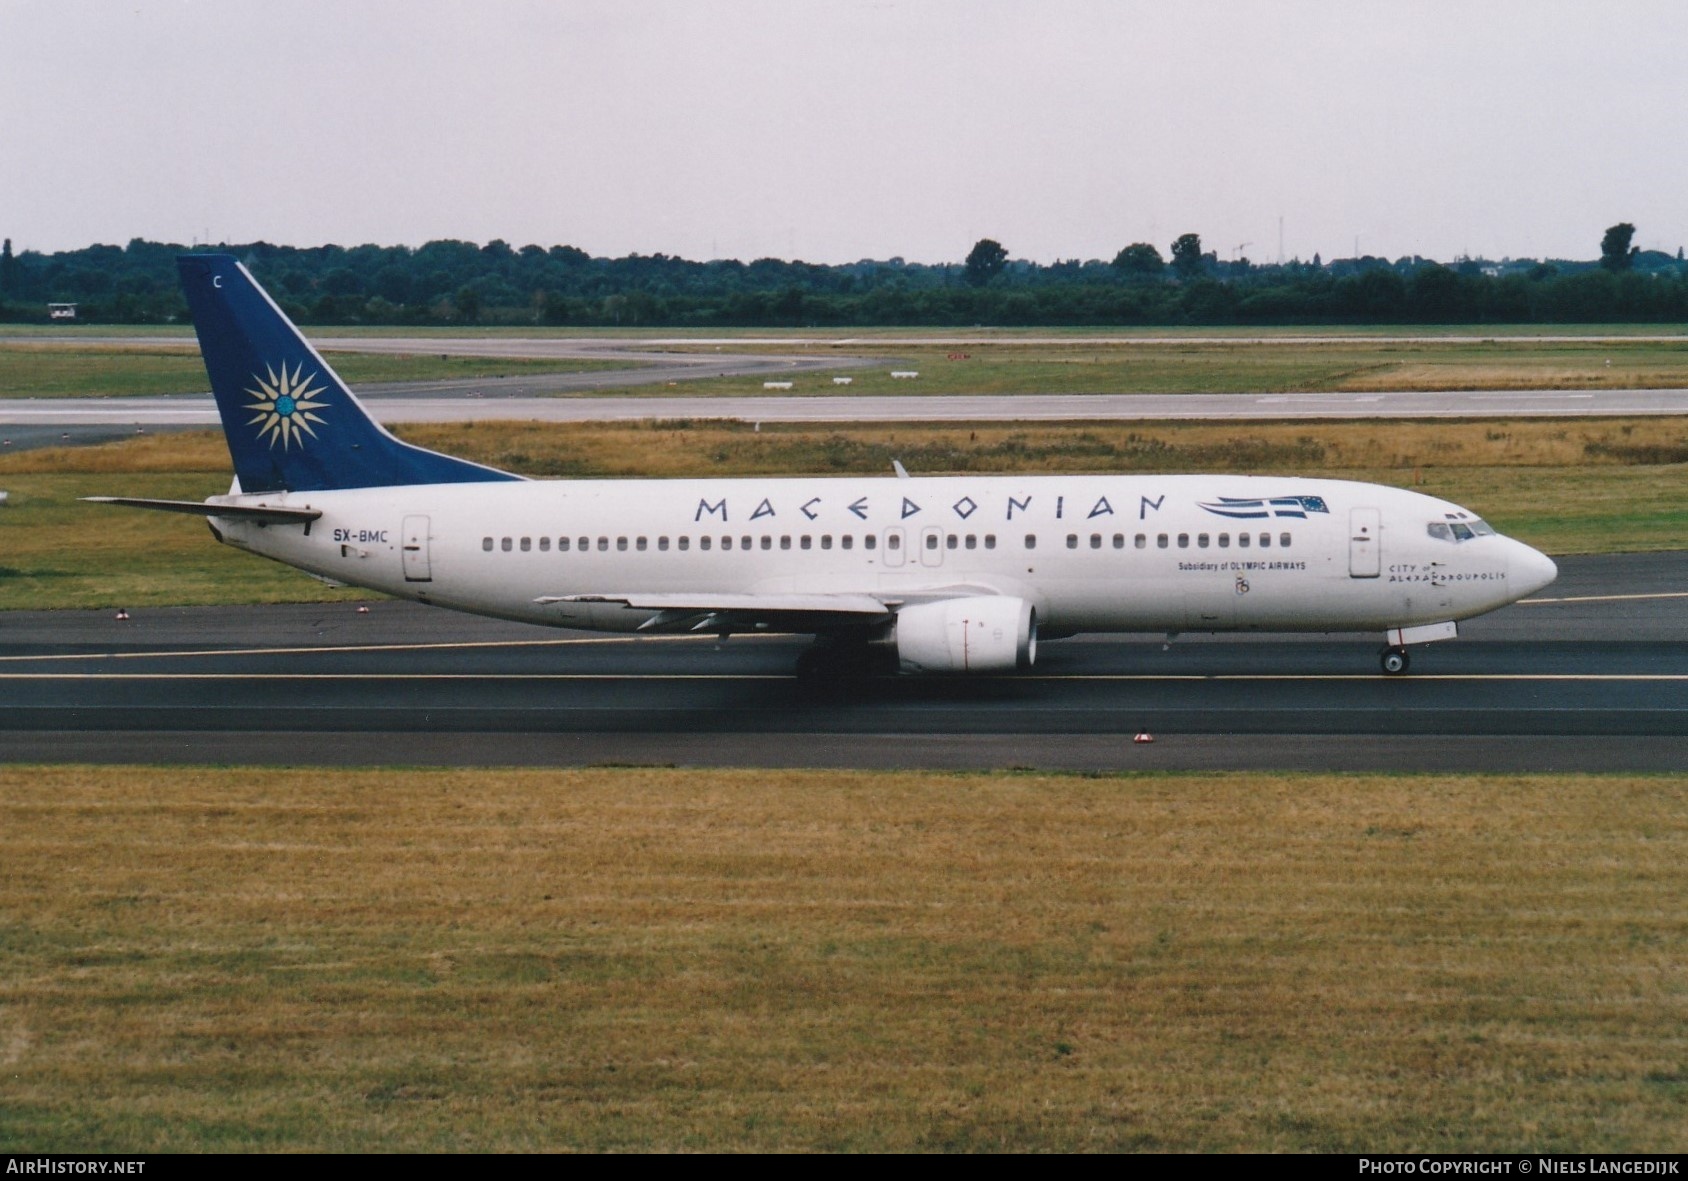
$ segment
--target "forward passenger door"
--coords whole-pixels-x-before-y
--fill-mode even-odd
[[[1380,510],[1373,508],[1353,508],[1351,512],[1350,543],[1350,573],[1353,578],[1379,578],[1381,567],[1380,544]]]

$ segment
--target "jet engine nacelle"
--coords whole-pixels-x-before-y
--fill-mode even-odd
[[[1035,607],[1017,597],[975,596],[904,607],[897,613],[894,638],[899,668],[906,673],[995,672],[1030,668],[1035,661],[1037,632]]]

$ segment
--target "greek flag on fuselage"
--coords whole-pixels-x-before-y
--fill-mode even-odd
[[[1215,502],[1199,502],[1202,508],[1219,516],[1241,519],[1261,519],[1272,517],[1306,518],[1308,513],[1328,513],[1329,509],[1321,496],[1284,496],[1282,497],[1252,498],[1221,497]]]

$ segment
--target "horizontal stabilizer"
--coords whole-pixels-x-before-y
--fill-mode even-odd
[[[248,520],[271,523],[306,523],[319,519],[323,514],[317,509],[256,505],[232,505],[209,502],[125,497],[96,497],[79,498],[87,502],[118,505],[201,516]]]

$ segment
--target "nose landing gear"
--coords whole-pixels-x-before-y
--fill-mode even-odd
[[[1403,646],[1385,647],[1380,654],[1380,664],[1383,673],[1388,676],[1397,676],[1404,675],[1410,667],[1410,658],[1407,648]]]

